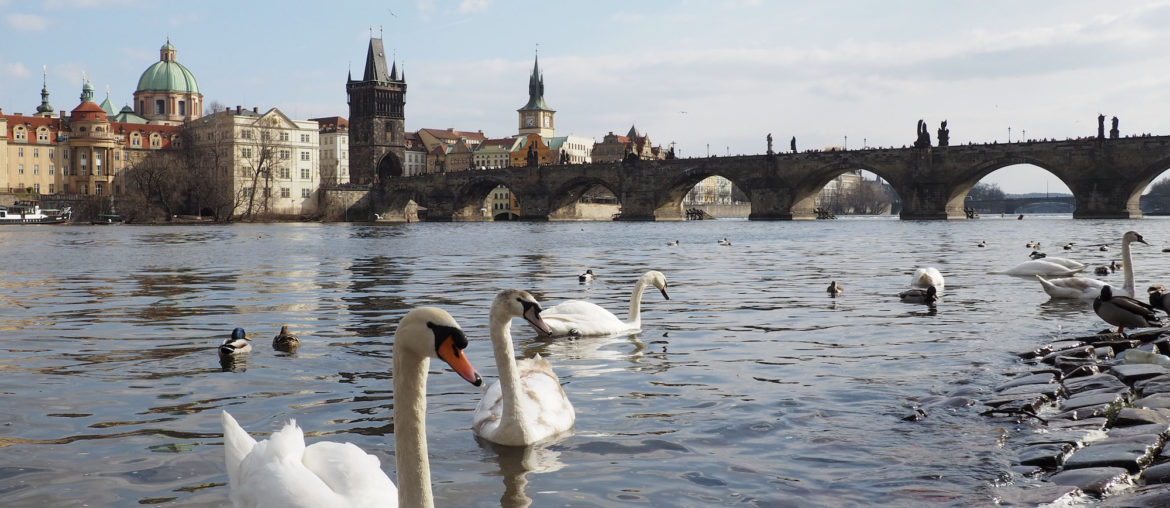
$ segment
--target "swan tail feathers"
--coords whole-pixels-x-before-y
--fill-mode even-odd
[[[251,452],[256,442],[238,423],[226,410],[221,412],[221,421],[224,432],[225,462],[230,484],[238,484],[240,466],[245,457]]]

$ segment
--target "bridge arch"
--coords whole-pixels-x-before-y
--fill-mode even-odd
[[[617,188],[614,183],[595,177],[581,176],[565,182],[551,192],[548,197],[549,216],[550,220],[565,220],[569,218],[591,220],[602,220],[611,219],[621,211],[621,202]],[[587,193],[598,188],[604,189],[609,196],[602,196],[606,198],[612,198],[612,202],[593,202],[587,203],[582,200],[590,197]]]
[[[1133,184],[1128,189],[1126,203],[1127,209],[1140,211],[1140,202],[1142,193],[1159,177],[1170,171],[1170,156],[1161,159],[1155,160],[1140,170],[1135,176]],[[1164,213],[1162,210],[1158,213]]]
[[[376,174],[379,180],[385,182],[392,178],[402,177],[404,173],[402,161],[392,152],[387,152],[379,161],[377,165]]]
[[[662,190],[654,201],[653,220],[683,220],[687,217],[684,202],[687,195],[700,183],[708,178],[718,176],[730,181],[733,186],[743,192],[749,202],[753,201],[750,185],[745,185],[747,180],[740,171],[720,171],[716,168],[702,166],[685,169],[669,182]],[[623,200],[623,216],[628,205]]]
[[[964,171],[960,172],[953,185],[948,191],[946,206],[948,216],[959,216],[964,214],[966,198],[973,187],[986,177],[997,171],[1020,165],[1031,165],[1047,172],[1056,178],[1074,194],[1074,207],[1078,205],[1077,200],[1077,194],[1070,184],[1071,175],[1063,168],[1041,159],[1020,155],[1014,155],[981,162]]]
[[[891,173],[884,168],[851,158],[847,158],[812,169],[806,177],[793,186],[792,206],[789,211],[794,219],[814,218],[818,216],[816,201],[826,186],[835,179],[851,171],[864,171],[872,174],[884,181],[887,185],[882,187],[890,189],[900,197],[901,193],[896,182],[890,178]],[[865,185],[863,178],[857,185]]]
[[[499,178],[486,176],[473,178],[464,184],[453,194],[452,211],[451,221],[491,221],[503,216],[507,220],[512,220],[515,214],[510,207],[495,209],[487,203],[494,193],[498,187],[505,187],[510,195],[498,197],[502,201],[512,202],[519,199],[515,183]]]

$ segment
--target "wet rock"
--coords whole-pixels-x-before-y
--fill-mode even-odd
[[[1111,366],[1107,372],[1117,377],[1123,382],[1131,385],[1140,380],[1156,377],[1170,373],[1166,368],[1155,364],[1124,364]]]
[[[1148,484],[1165,484],[1170,483],[1170,462],[1167,462],[1149,467],[1142,472],[1140,478],[1143,483]]]
[[[1084,345],[1083,346],[1060,350],[1056,350],[1040,359],[1043,363],[1054,364],[1058,358],[1066,361],[1074,359],[1091,359],[1095,358],[1094,346]]]
[[[1021,506],[1032,507],[1050,504],[1063,500],[1068,501],[1083,494],[1076,486],[1056,485],[1046,485],[1035,487],[1004,487],[997,491],[996,496],[999,506]]]
[[[1056,358],[1053,363],[1062,373],[1063,377],[1070,377],[1069,374],[1088,366],[1096,367],[1099,361],[1095,358],[1071,357],[1062,356]]]
[[[1049,372],[1038,373],[1023,375],[1015,378],[996,387],[993,391],[1000,392],[1012,388],[1025,385],[1041,385],[1051,383],[1056,383],[1058,379],[1055,373]]]
[[[1170,424],[1170,410],[1164,409],[1147,409],[1128,407],[1120,409],[1114,420],[1114,425],[1119,426],[1151,424]]]
[[[1066,411],[1087,407],[1121,403],[1125,401],[1126,397],[1124,392],[1097,392],[1090,394],[1079,394],[1065,400],[1060,403],[1059,410]]]
[[[1151,463],[1157,446],[1150,446],[1147,440],[1134,438],[1119,438],[1117,439],[1108,439],[1098,442],[1077,450],[1064,461],[1064,469],[1074,469],[1098,467],[1121,467],[1134,474]]]
[[[1061,385],[1057,383],[1046,383],[1042,384],[1033,384],[1011,387],[997,393],[997,397],[1027,394],[1038,394],[1043,395],[1050,399],[1054,399],[1059,393],[1061,389]]]
[[[1157,393],[1170,393],[1170,374],[1145,379],[1135,382],[1134,387],[1142,393],[1146,395]]]
[[[1120,354],[1124,351],[1141,345],[1141,341],[1129,339],[1131,340],[1110,340],[1093,343],[1094,347],[1110,347],[1116,354]]]
[[[1170,425],[1164,424],[1140,424],[1138,425],[1116,427],[1107,431],[1107,437],[1112,438],[1122,438],[1142,435],[1158,437],[1159,436],[1163,437],[1170,432]]]
[[[1060,466],[1069,455],[1074,448],[1074,444],[1064,443],[1046,443],[1028,446],[1023,448],[1018,451],[1019,464],[1023,465],[1038,466],[1047,469],[1054,469]]]
[[[1170,409],[1170,393],[1157,393],[1137,399],[1133,403],[1135,407],[1155,409],[1156,408]]]
[[[1092,390],[1113,389],[1120,391],[1129,389],[1126,385],[1114,376],[1106,374],[1098,374],[1096,375],[1070,379],[1066,379],[1062,384],[1064,388],[1064,395],[1071,396],[1083,392]]]
[[[1014,411],[1027,411],[1033,413],[1051,398],[1043,394],[1016,394],[1018,395],[1000,396],[984,401],[984,404],[997,410]]]
[[[926,418],[927,414],[925,411],[919,408],[915,408],[913,413],[900,419],[904,421],[920,421],[925,418]]]
[[[1107,419],[1103,417],[1092,417],[1079,420],[1053,418],[1048,421],[1047,426],[1051,431],[1060,430],[1086,430],[1101,431],[1105,429],[1108,423]]]
[[[1087,493],[1098,495],[1103,494],[1115,486],[1132,484],[1132,480],[1127,470],[1119,467],[1091,467],[1093,468],[1072,469],[1066,470],[1053,475],[1048,479],[1054,484],[1075,486]]]
[[[1063,374],[1065,379],[1070,378],[1089,376],[1097,374],[1100,372],[1100,367],[1096,364],[1084,364],[1086,365],[1081,365],[1074,369]]]
[[[1099,507],[1104,508],[1164,508],[1170,505],[1170,486],[1166,485],[1151,485],[1138,488],[1107,499]]]

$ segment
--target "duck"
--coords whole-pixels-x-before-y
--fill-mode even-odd
[[[1035,248],[1035,245],[1033,241],[1030,241],[1026,243],[1026,248],[1033,249]]]
[[[678,240],[674,240],[674,241],[667,242],[666,246],[677,246],[679,245],[679,241]]]
[[[730,241],[726,238],[724,238],[720,240],[719,239],[718,244],[724,246],[730,246],[732,245]]]
[[[981,241],[975,246],[982,248],[986,247],[986,243],[985,241]]]
[[[300,342],[299,338],[289,332],[287,325],[282,325],[279,333],[273,338],[272,347],[276,350],[285,352],[294,353],[299,348]]]
[[[1046,257],[1048,256],[1044,253],[1039,251],[1034,250],[1028,255],[1032,259],[1041,259]]]
[[[393,340],[393,413],[397,488],[382,470],[378,458],[351,443],[320,441],[306,446],[302,429],[292,419],[266,440],[256,442],[225,409],[221,414],[224,436],[225,460],[232,504],[237,508],[269,506],[309,507],[328,506],[368,507],[380,506],[429,507],[434,506],[426,441],[426,383],[431,358],[441,358],[461,377],[476,386],[482,385],[482,378],[463,353],[469,342],[458,324],[450,314],[436,307],[421,307],[410,311],[400,321]]]
[[[1170,314],[1170,299],[1165,298],[1168,292],[1165,286],[1160,284],[1149,286],[1147,290],[1149,304],[1156,310],[1160,310],[1169,314]]]
[[[592,282],[594,279],[594,274],[591,269],[587,269],[584,273],[580,274],[578,277],[579,282],[583,283]]]
[[[829,293],[830,297],[836,298],[838,296],[843,293],[843,288],[838,284],[834,281],[831,281],[826,290]]]
[[[247,337],[244,329],[240,327],[234,328],[229,338],[225,339],[218,348],[218,353],[220,357],[230,358],[245,354],[250,352],[252,348],[250,342],[251,339]]]
[[[1090,300],[1096,298],[1106,283],[1100,280],[1084,277],[1071,276],[1051,279],[1046,279],[1040,274],[1035,274],[1045,292],[1053,299],[1079,299]],[[1112,294],[1131,297],[1135,296],[1135,284],[1131,258],[1130,243],[1135,242],[1146,243],[1139,233],[1132,231],[1124,233],[1122,240],[1122,251],[1124,280],[1120,290],[1114,289]],[[1102,268],[1108,273],[1107,267],[1099,267],[1095,271],[1099,276]],[[1061,258],[1050,258],[1046,261],[1060,260],[1072,262]]]
[[[1106,245],[1102,245],[1099,247],[1099,251],[1106,252],[1110,250],[1108,246]]]
[[[1064,251],[1065,250],[1072,250],[1074,247],[1074,243],[1070,242],[1063,246]]]
[[[1105,321],[1110,324],[1118,327],[1117,333],[1123,334],[1125,328],[1137,328],[1162,326],[1153,307],[1145,303],[1123,295],[1114,295],[1111,286],[1106,285],[1101,288],[1099,296],[1093,300],[1093,311]]]
[[[1094,274],[1099,276],[1103,276],[1108,275],[1111,273],[1110,267],[1102,265],[1103,266],[1098,266],[1094,268]]]
[[[1000,271],[992,271],[991,274],[1003,274],[1021,276],[1043,275],[1048,276],[1065,277],[1072,276],[1081,270],[1066,267],[1060,264],[1043,259],[1034,259],[1029,261],[1021,263],[1011,268]]]
[[[941,292],[945,287],[944,279],[940,272],[934,267],[917,268],[913,273],[910,285],[913,287],[921,288],[934,287]]]
[[[499,379],[488,387],[474,412],[472,426],[475,435],[490,442],[507,446],[527,446],[535,443],[554,440],[568,433],[575,423],[575,411],[550,363],[538,354],[530,359],[516,360],[510,330],[512,319],[519,317],[546,334],[550,331],[542,316],[541,306],[529,292],[510,288],[498,294],[491,305],[489,321],[490,333]]]
[[[665,299],[669,300],[666,278],[660,271],[651,270],[643,274],[636,283],[630,301],[628,319],[624,322],[614,314],[591,302],[580,300],[569,300],[543,310],[541,316],[548,327],[549,332],[533,325],[539,334],[552,337],[573,336],[599,336],[629,333],[637,333],[641,331],[640,310],[641,300],[645,289],[649,286],[657,287]]]
[[[909,289],[898,294],[900,300],[905,303],[924,304],[934,307],[938,299],[938,292],[936,286],[930,286],[925,289],[919,288]]]

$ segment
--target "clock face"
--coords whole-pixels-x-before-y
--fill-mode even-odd
[[[545,118],[544,116],[544,127],[546,127],[546,128],[550,126],[550,118],[546,116]]]
[[[526,126],[531,127],[535,125],[535,119],[532,117],[528,117],[525,122]]]

